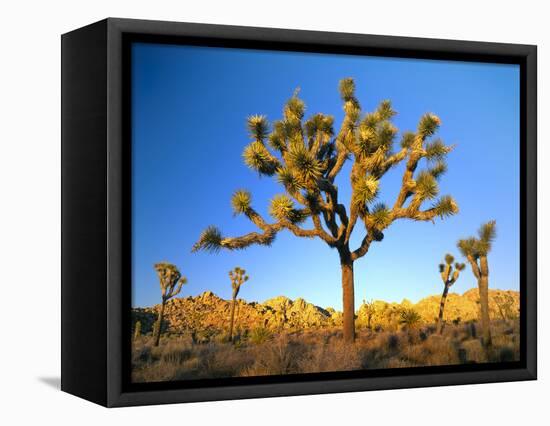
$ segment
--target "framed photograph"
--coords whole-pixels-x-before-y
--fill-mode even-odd
[[[536,46],[118,19],[111,18],[62,36],[62,389],[105,406],[121,406],[536,379]]]

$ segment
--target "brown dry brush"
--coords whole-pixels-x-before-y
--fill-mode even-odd
[[[471,237],[459,240],[457,245],[462,254],[468,261],[471,267],[473,273],[477,280],[480,300],[480,319],[482,330],[483,345],[487,348],[491,345],[491,337],[489,311],[489,298],[488,294],[489,282],[489,269],[487,256],[492,247],[492,244],[496,236],[496,221],[492,220],[482,225],[478,231],[478,237]]]
[[[164,338],[158,348],[151,344],[151,337],[143,336],[133,342],[132,377],[136,382],[265,375],[307,373],[372,369],[501,362],[519,361],[519,320],[511,320],[495,320],[492,324],[494,332],[492,347],[486,351],[475,332],[475,324],[448,324],[441,335],[435,332],[435,327],[404,328],[399,331],[375,331],[364,329],[357,332],[356,344],[351,347],[343,342],[341,329],[329,329],[264,335],[266,329],[258,329],[257,334],[262,334],[262,338],[253,337],[240,341],[239,347],[220,338],[203,344],[194,343],[189,336],[176,336]]]
[[[451,254],[445,254],[445,263],[439,264],[439,269],[444,286],[444,290],[443,290],[437,324],[437,332],[441,335],[443,328],[443,319],[446,300],[448,293],[450,287],[458,280],[461,271],[465,268],[465,264],[456,262],[454,265],[454,271],[453,268],[453,263],[455,259]]]
[[[398,150],[392,149],[399,130],[391,122],[396,113],[388,100],[381,102],[375,111],[364,113],[355,94],[355,83],[351,77],[340,81],[339,87],[345,114],[339,130],[335,133],[333,116],[317,113],[305,119],[305,105],[296,92],[284,106],[282,119],[269,123],[265,116],[257,115],[248,118],[248,126],[252,142],[244,148],[243,157],[246,165],[261,175],[274,177],[286,191],[271,200],[270,214],[275,221],[269,222],[252,207],[252,196],[246,189],[236,191],[231,199],[234,212],[246,216],[259,230],[237,237],[225,237],[217,227],[209,226],[200,236],[192,249],[214,251],[243,249],[255,244],[271,245],[279,232],[285,230],[298,237],[319,239],[338,252],[342,275],[343,319],[343,336],[347,344],[355,340],[354,313],[354,263],[368,252],[372,243],[382,241],[384,230],[397,220],[430,221],[458,213],[458,207],[453,198],[447,195],[438,198],[439,190],[438,181],[446,170],[445,156],[453,149],[433,137],[440,125],[440,119],[430,112],[422,116],[415,132],[403,132]],[[389,170],[402,162],[406,163],[401,186],[392,204],[374,203],[379,197],[380,181]],[[348,160],[352,163],[350,179],[351,197],[347,205],[340,199],[335,180]],[[350,241],[357,224],[361,224],[362,238],[358,247],[352,249]],[[302,225],[309,219],[313,225],[309,229]],[[431,205],[424,209],[423,204],[431,201]]]

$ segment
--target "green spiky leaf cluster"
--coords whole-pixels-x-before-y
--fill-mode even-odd
[[[487,256],[491,249],[493,241],[496,237],[496,221],[492,220],[482,225],[478,231],[478,237],[471,237],[459,240],[457,245],[462,254],[466,257],[472,257],[473,259],[477,259],[482,256]]]
[[[295,209],[295,205],[292,199],[288,196],[284,194],[280,194],[275,196],[271,201],[270,210],[270,215],[278,220],[287,220],[294,221]]]
[[[435,177],[429,171],[425,170],[420,172],[416,179],[416,186],[414,191],[417,197],[421,200],[429,200],[435,198],[439,193],[439,189],[437,181]]]
[[[446,155],[450,152],[451,148],[445,145],[441,139],[437,139],[426,143],[425,150],[426,154],[425,155],[428,160],[440,160],[444,159]]]
[[[192,251],[195,252],[201,250],[205,250],[215,252],[220,250],[221,246],[222,236],[221,231],[217,227],[213,226],[209,226],[202,232],[197,242],[193,245]]]
[[[254,115],[249,117],[247,121],[247,125],[251,138],[258,141],[262,141],[268,136],[269,132],[269,124],[266,116],[260,115]]]
[[[378,192],[379,181],[371,175],[369,175],[360,179],[355,183],[354,188],[355,197],[354,202],[359,206],[363,206],[370,203],[375,200]]]
[[[275,160],[266,147],[261,141],[255,140],[246,147],[243,153],[243,157],[246,165],[252,169],[255,170],[264,175],[271,176],[276,172],[278,165],[277,161]]]
[[[373,207],[368,216],[369,220],[371,220],[373,227],[379,230],[383,230],[391,224],[392,218],[392,214],[390,209],[383,203],[376,203]]]
[[[251,195],[249,191],[243,190],[236,190],[233,195],[231,201],[234,213],[237,214],[244,214],[250,209],[251,205]]]
[[[299,179],[303,186],[315,186],[317,179],[321,176],[323,169],[321,162],[317,159],[315,155],[308,150],[306,146],[302,143],[297,142],[290,145],[287,155],[287,165]]]
[[[440,198],[434,205],[433,207],[436,213],[436,215],[443,219],[443,218],[451,216],[457,214],[459,210],[458,206],[454,200],[451,196],[445,195]]]
[[[423,115],[419,123],[418,128],[418,133],[422,136],[420,137],[426,138],[435,134],[441,123],[439,117],[432,113],[428,113]]]

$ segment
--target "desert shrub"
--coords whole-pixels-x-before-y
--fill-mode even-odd
[[[187,360],[191,357],[193,351],[192,347],[185,343],[176,341],[170,341],[161,347],[160,360],[162,362],[170,363],[175,364],[180,364]]]
[[[442,335],[430,332],[430,325],[419,329],[405,329],[398,332],[363,330],[358,331],[355,345],[344,345],[341,329],[312,329],[274,334],[263,328],[252,330],[249,339],[243,339],[233,346],[216,335],[205,343],[194,343],[189,335],[185,334],[163,338],[159,347],[154,347],[151,336],[142,336],[132,342],[132,379],[138,382],[197,379],[219,377],[258,376],[266,375],[342,371],[362,369],[396,368],[420,366],[492,362],[509,362],[519,359],[519,321],[501,320],[492,322],[493,344],[488,352],[484,349],[476,333],[476,324],[472,322],[458,325],[448,324]]]
[[[499,361],[502,362],[511,362],[516,360],[515,353],[513,349],[511,347],[505,346],[500,349],[499,354]]]
[[[390,334],[387,338],[387,347],[391,350],[395,350],[398,348],[399,344],[399,338],[397,334]]]
[[[264,327],[257,327],[252,330],[249,337],[250,341],[255,344],[260,344],[264,343],[273,337],[271,331]]]
[[[405,328],[410,329],[414,329],[418,327],[421,321],[421,317],[415,309],[411,308],[404,308],[400,314],[399,324]]]
[[[487,362],[486,352],[483,347],[481,341],[477,339],[473,340],[470,340],[462,343],[462,347],[466,352],[466,362],[471,363],[480,363]]]
[[[254,363],[250,366],[242,370],[242,375],[247,376],[277,375],[284,374],[289,374],[299,372],[298,364],[306,349],[306,346],[289,340],[287,336],[283,335],[263,344],[257,347],[254,352]]]

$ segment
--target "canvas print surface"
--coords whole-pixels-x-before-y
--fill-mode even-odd
[[[134,43],[131,48],[132,288],[131,328],[132,381],[137,383],[473,364],[505,363],[519,360],[520,216],[519,175],[520,82],[518,65],[392,58],[141,43]]]

